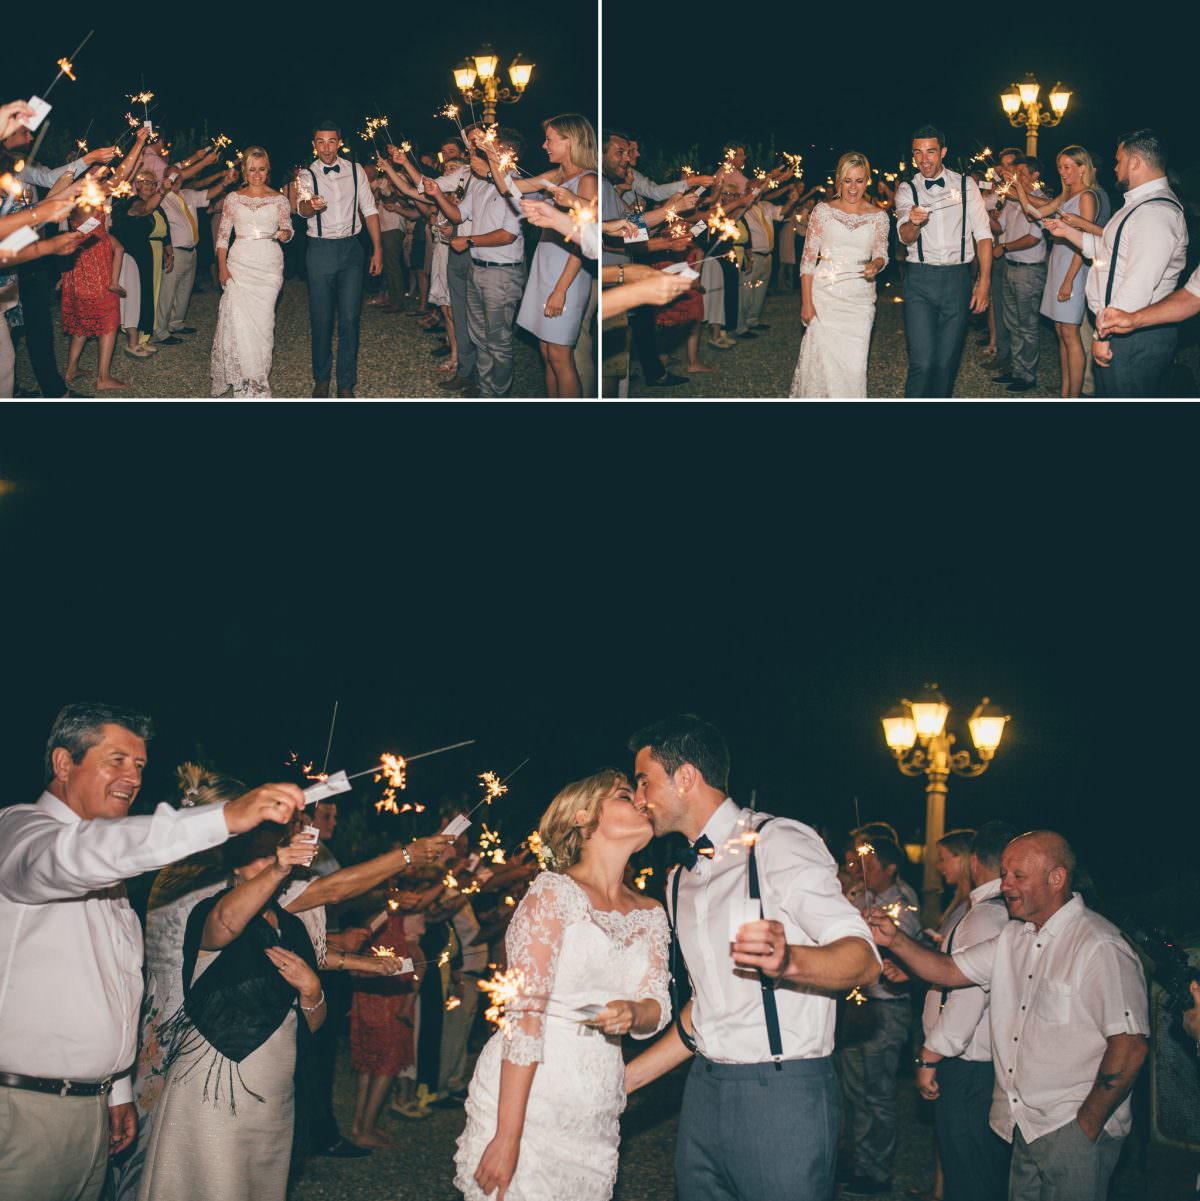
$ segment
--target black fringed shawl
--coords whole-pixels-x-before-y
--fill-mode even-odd
[[[185,933],[183,957],[183,1004],[164,1026],[164,1037],[170,1041],[166,1067],[209,1043],[212,1053],[202,1055],[182,1069],[185,1077],[202,1064],[208,1065],[203,1096],[207,1101],[211,1084],[214,1104],[218,1102],[223,1079],[227,1079],[231,1109],[236,1113],[233,1079],[236,1066],[265,1043],[284,1021],[290,1008],[298,1005],[298,992],[284,980],[264,951],[275,945],[294,952],[315,971],[319,970],[311,940],[302,922],[272,901],[269,906],[279,924],[278,934],[260,912],[237,938],[223,948],[213,963],[193,982],[204,926],[214,906],[229,890],[201,901],[190,913]],[[238,1081],[249,1095],[264,1101],[245,1084],[238,1069]],[[298,1030],[304,1027],[303,1014],[298,1014]]]

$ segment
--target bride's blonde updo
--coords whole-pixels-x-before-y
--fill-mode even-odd
[[[263,147],[255,145],[248,148],[243,154],[240,173],[244,184],[248,182],[246,175],[246,168],[252,158],[263,160],[266,165],[269,185],[271,167],[269,155]]]
[[[602,801],[621,785],[628,785],[628,778],[624,773],[613,769],[604,769],[586,778],[566,785],[555,797],[543,815],[539,827],[539,834],[543,843],[553,857],[548,864],[553,870],[561,872],[578,861],[583,844],[599,824]],[[581,812],[585,815],[582,822],[576,823],[576,815]]]
[[[852,151],[842,155],[837,164],[834,177],[835,181],[835,195],[840,195],[844,177],[851,168],[858,167],[862,168],[864,172],[867,186],[871,185],[872,181],[871,177],[872,173],[868,158],[860,152]]]

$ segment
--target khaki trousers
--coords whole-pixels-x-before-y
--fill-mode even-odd
[[[97,1201],[107,1172],[109,1124],[107,1097],[65,1097],[0,1086],[0,1201]]]

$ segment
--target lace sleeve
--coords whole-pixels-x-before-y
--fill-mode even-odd
[[[278,213],[278,229],[281,234],[288,235],[284,240],[289,240],[293,233],[291,208],[286,196],[280,195],[276,202]]]
[[[819,203],[814,208],[810,216],[801,265],[801,274],[814,275],[818,261],[824,224],[825,203]]]
[[[516,997],[507,1003],[503,1059],[516,1064],[541,1063],[543,1059],[545,1016],[554,981],[564,933],[573,915],[573,891],[571,883],[556,873],[547,871],[537,876],[515,914],[505,937],[509,971],[516,974]]]
[[[222,206],[219,226],[215,246],[217,250],[223,249],[228,250],[233,222],[231,209],[235,196],[229,195]]]
[[[889,261],[888,250],[888,242],[890,230],[890,220],[886,213],[882,212],[873,217],[874,233],[874,241],[872,253],[872,258],[880,258],[884,261],[879,271],[885,269]]]
[[[645,934],[648,942],[648,963],[646,973],[638,987],[636,1000],[653,1000],[659,1005],[659,1019],[654,1029],[645,1033],[630,1032],[634,1038],[643,1039],[654,1037],[665,1027],[671,1016],[668,961],[669,947],[669,935],[665,912],[659,908],[654,914],[655,919],[649,926]]]

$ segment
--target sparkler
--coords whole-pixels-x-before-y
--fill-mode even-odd
[[[74,71],[74,60],[96,31],[92,29],[69,57],[58,58],[55,64],[58,68],[58,72],[41,97],[45,99],[64,74],[74,82],[76,78]]]
[[[445,1002],[445,1008],[446,1012],[450,1012],[458,1008],[462,1003],[461,998],[455,995],[451,995]]]
[[[919,907],[907,904],[901,901],[896,901],[880,907],[881,911],[885,913],[898,928],[901,922],[901,913],[906,911],[913,912],[917,912]]]
[[[640,891],[645,891],[647,885],[647,881],[653,876],[654,872],[653,867],[647,867],[640,870],[634,880],[634,886]]]
[[[479,845],[484,857],[490,860],[493,864],[502,865],[506,862],[504,851],[499,834],[489,829],[486,823],[481,823]]]
[[[454,103],[447,102],[442,109],[438,110],[434,115],[438,117],[444,117],[453,120],[464,143],[466,142],[466,135],[460,117],[460,107]]]
[[[855,987],[846,997],[845,999],[859,1006],[866,1004],[868,1000],[867,996],[862,993],[859,988]]]
[[[478,981],[478,988],[488,995],[489,1005],[484,1014],[486,1020],[508,1036],[510,1032],[510,1021],[506,1009],[521,997],[524,986],[524,976],[520,969],[514,969],[503,971],[497,971],[490,979]]]

